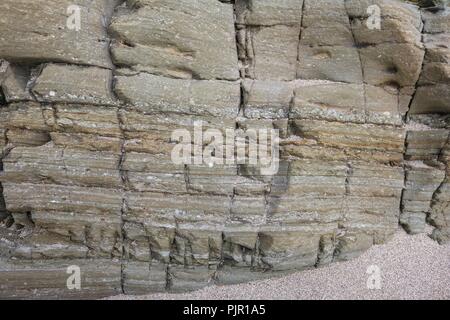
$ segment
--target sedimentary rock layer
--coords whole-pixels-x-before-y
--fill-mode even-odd
[[[197,289],[212,283],[236,283],[353,258],[374,244],[387,242],[400,223],[411,233],[423,232],[426,222],[434,227],[433,237],[441,243],[450,238],[449,43],[449,9],[430,10],[396,0],[277,0],[195,1],[187,0],[69,1],[3,0],[0,7],[4,17],[0,21],[0,252],[0,297],[61,296],[97,296]],[[172,134],[176,130],[192,133],[201,121],[204,130],[277,129],[280,135],[279,170],[271,175],[261,175],[261,165],[228,163],[211,167],[207,164],[177,164],[170,158],[176,143]],[[69,266],[79,266],[81,273],[81,291],[66,287]],[[380,8],[381,29],[369,29],[371,4]],[[80,28],[69,28],[68,20],[80,13]],[[74,4],[80,11],[67,9]]]

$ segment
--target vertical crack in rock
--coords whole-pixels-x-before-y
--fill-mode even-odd
[[[169,291],[171,289],[172,285],[172,279],[170,273],[170,266],[168,263],[167,266],[165,268],[165,285],[164,289],[167,291]]]
[[[244,78],[241,78],[240,83],[240,103],[238,112],[238,116],[242,116],[245,114],[246,98],[246,92],[244,86]],[[236,126],[238,126],[238,124],[236,121]]]
[[[0,58],[0,117],[2,112],[2,108],[7,108],[7,99],[2,85],[7,75],[10,66],[8,62]],[[8,134],[8,129],[0,127],[0,134],[2,134],[1,140],[3,140],[2,145],[0,145],[0,174],[2,174],[4,170],[3,163],[3,159],[7,157],[9,143]],[[0,180],[0,223],[5,223],[6,227],[10,222],[7,221],[11,216],[7,209],[4,194],[3,186]]]
[[[407,139],[405,143],[405,156],[404,167],[405,175],[404,188],[402,193],[401,212],[399,222],[406,231],[413,234],[425,232],[425,223],[433,225],[431,215],[436,204],[440,205],[442,201],[440,197],[440,191],[446,183],[446,178],[448,166],[445,153],[448,145],[449,133],[446,129],[429,128],[425,127],[418,131],[409,131],[407,135]],[[407,125],[413,128],[413,121]]]
[[[448,172],[448,168],[447,166],[444,179],[440,185],[433,194],[429,212],[427,214],[427,223],[434,227],[431,237],[432,238],[442,244],[449,240],[450,236],[448,234],[449,225],[447,220],[442,216],[445,212],[439,212],[441,209],[442,211],[445,209],[439,208],[442,204],[443,201],[447,201],[444,199],[440,199],[441,193],[445,192],[444,190],[445,186],[449,183],[448,178],[449,180]]]
[[[349,198],[352,193],[351,190],[351,181],[353,174],[353,167],[351,162],[347,162],[345,166],[346,166],[345,171],[345,179],[344,183],[345,185],[345,189],[344,194],[342,200],[342,206],[340,218],[337,224],[337,229],[336,234],[339,235],[345,233],[346,228],[345,226],[347,221],[348,209],[347,207],[348,205]],[[335,245],[333,249],[332,259],[340,253],[336,249],[340,239],[334,239]],[[325,260],[322,257],[321,260]],[[325,246],[324,250],[327,248]]]
[[[0,84],[0,108],[4,106],[6,106],[7,102],[6,103],[6,98],[2,87],[1,86]],[[0,65],[1,67],[1,63]]]
[[[445,192],[444,189],[449,182],[448,169],[447,166],[444,180],[440,185],[433,194],[431,203],[430,207],[430,211],[427,215],[427,221],[430,225],[434,227],[433,233],[431,235],[432,238],[441,244],[446,243],[450,237],[448,233],[450,227],[448,221],[442,216],[445,212],[434,212],[440,210],[444,210],[443,208],[439,208],[442,204],[443,201],[447,201],[444,199],[439,199],[441,193]]]
[[[12,214],[7,209],[7,205],[5,199],[3,186],[0,180],[0,223],[4,222],[5,226],[8,228],[14,223],[14,219]],[[14,147],[10,143],[8,135],[9,129],[5,129],[3,134],[4,146],[0,151],[0,174],[4,173],[4,165],[3,161],[9,154]]]
[[[319,243],[318,253],[315,265],[314,265],[316,268],[329,264],[333,261],[334,257],[338,255],[337,251],[336,253],[337,243],[336,234],[332,234],[334,235],[329,235],[321,236]]]
[[[420,74],[416,81],[414,85],[414,89],[410,102],[409,102],[407,111],[404,117],[404,122],[408,123],[409,119],[409,115],[419,87],[419,82],[422,76],[425,66],[426,62],[425,55],[422,61],[422,62],[422,64]],[[419,13],[421,18],[422,23],[421,28],[421,43],[423,47],[426,51],[425,41],[424,37],[425,37],[424,33],[425,31],[424,27],[425,21],[424,19],[422,10],[419,9]],[[426,52],[425,53],[426,56]]]
[[[234,10],[235,26],[237,50],[241,80],[247,78],[256,79],[256,53],[254,43],[254,33],[261,28],[260,26],[252,25],[248,25],[246,22],[247,17],[252,10],[252,0],[234,0],[232,3]]]
[[[255,30],[257,30],[261,27],[257,26],[246,26],[246,61],[250,62],[251,61],[252,70],[249,76],[251,78],[256,79],[258,78],[257,69],[258,64],[257,61],[257,53],[255,47]],[[247,45],[250,44],[250,46]]]
[[[445,217],[441,217],[439,212],[436,212],[445,200],[440,198],[441,194],[445,192],[444,188],[448,187],[447,184],[449,184],[449,166],[448,159],[446,162],[443,158],[444,149],[450,147],[450,130],[446,142],[439,152],[438,157],[438,161],[440,161],[444,164],[445,168],[445,172],[444,177],[442,181],[432,195],[430,205],[430,209],[427,213],[427,222],[435,228],[432,234],[432,238],[441,243],[442,243],[449,239],[450,235],[444,233],[449,231],[450,227]],[[440,229],[447,229],[442,232]],[[441,215],[445,214],[442,211]],[[445,209],[440,209],[443,211]]]
[[[242,8],[238,8],[238,4],[242,6],[242,1],[238,0],[232,1],[234,16],[235,37],[236,45],[236,50],[238,65],[240,76],[240,101],[239,108],[237,116],[243,116],[245,113],[245,106],[246,102],[245,100],[246,94],[244,86],[244,82],[246,77],[247,71],[246,72],[248,58],[247,47],[248,42],[247,39],[247,31],[245,25],[240,25],[238,19],[239,10],[242,10]],[[237,120],[236,122],[236,128],[238,125]]]
[[[253,252],[251,258],[251,268],[256,271],[257,270],[260,268],[262,268],[262,262],[260,258],[261,257],[260,248],[261,248],[260,239],[261,234],[262,233],[258,232],[256,239],[255,245],[253,249]]]
[[[122,201],[120,211],[120,238],[121,246],[120,269],[120,289],[122,294],[126,294],[125,287],[125,271],[127,260],[127,255],[125,243],[126,230],[125,229],[125,217],[128,209],[127,192],[129,189],[129,183],[128,172],[124,169],[124,165],[126,158],[126,142],[125,125],[122,116],[122,111],[123,105],[121,102],[117,108],[117,119],[121,136],[120,153],[118,164],[118,169],[122,185],[121,186],[121,191]],[[105,14],[105,31],[107,35],[108,51],[108,58],[112,67],[112,71],[113,77],[110,82],[109,90],[111,94],[116,101],[120,101],[115,89],[115,85],[116,81],[114,77],[116,66],[115,66],[112,58],[111,47],[112,40],[109,28],[109,26],[117,8],[125,1],[123,0],[116,0],[116,7],[111,8],[111,12]]]
[[[355,36],[354,27],[354,22],[353,24],[354,19],[358,19],[356,17],[352,17],[349,12],[348,5],[348,0],[344,0],[344,4],[348,19],[351,36],[353,40],[354,48],[356,48],[357,54],[358,56],[361,73],[361,77],[363,86],[363,90],[364,106],[363,105],[365,116],[365,122],[368,122],[369,117],[367,105],[367,85],[364,69],[363,63],[361,55],[360,46]]]
[[[449,31],[448,25],[439,23],[445,16],[445,8],[435,8],[437,10],[419,9],[421,22],[420,39],[420,45],[425,49],[418,78],[414,85],[414,89],[404,119],[406,126],[412,128],[407,133],[405,143],[404,164],[405,174],[405,186],[402,193],[401,212],[399,222],[408,233],[415,233],[424,232],[425,223],[431,224],[435,229],[432,236],[439,241],[440,236],[434,236],[440,233],[446,218],[441,211],[446,201],[441,196],[441,191],[445,192],[448,176],[448,160],[444,155],[444,150],[448,144],[448,138],[443,137],[444,132],[448,131],[448,125],[441,125],[439,118],[446,122],[445,117],[438,115],[445,112],[448,107],[442,104],[449,100],[446,96],[448,91],[442,83],[448,81],[448,76],[443,72],[445,57],[448,52],[448,47],[445,43],[445,38]],[[419,199],[412,199],[413,191]],[[422,162],[419,167],[415,162]],[[437,144],[441,144],[440,149]]]
[[[0,183],[0,223],[4,221],[9,217],[9,213],[7,212],[5,200],[3,192],[3,187],[1,181]],[[3,160],[6,156],[5,154],[8,143],[7,130],[5,130],[4,135],[5,146],[2,151],[1,149],[0,160],[0,174],[4,171],[3,164]]]
[[[121,222],[120,226],[121,246],[122,244],[121,253],[121,290],[123,294],[125,294],[124,283],[125,279],[124,274],[126,262],[125,234],[125,216],[127,212],[127,196],[128,184],[129,182],[127,172],[123,169],[123,165],[125,161],[126,157],[126,149],[125,151],[126,137],[124,131],[124,126],[122,118],[119,107],[117,113],[120,128],[122,135],[122,141],[120,149],[120,156],[118,166],[122,183],[121,189],[122,195],[122,202],[120,214],[120,218]]]
[[[450,11],[447,6],[430,8],[422,3],[418,3],[423,7],[420,11],[422,23],[421,42],[425,52],[419,79],[415,86],[415,90],[408,112],[408,116],[419,114],[448,114],[450,110],[449,104],[450,94],[448,87],[449,76],[447,71],[448,63],[447,57],[449,52],[448,39],[450,32],[450,28],[448,23]]]
[[[297,58],[296,75],[296,79],[300,79],[301,78],[299,73],[300,69],[298,66],[298,65],[300,62],[301,53],[300,50],[302,37],[303,33],[304,23],[304,15],[306,3],[307,0],[301,0],[303,1],[302,4],[300,22],[300,26],[298,39],[297,54]]]
[[[189,190],[190,186],[190,180],[189,171],[189,167],[188,165],[184,165],[183,169],[184,181],[186,188],[186,190]]]
[[[351,163],[349,161],[346,165],[347,167],[346,171],[345,188],[345,195],[348,196],[351,194],[350,184],[351,178],[353,174],[353,168]]]
[[[45,67],[45,64],[38,64],[40,65],[31,68],[30,70],[30,74],[29,79],[26,85],[26,91],[30,94],[34,101],[39,101],[37,95],[37,93],[33,91],[33,89],[35,85],[37,80],[42,73]]]
[[[405,157],[408,146],[408,133],[406,133],[405,136],[405,143],[404,141],[405,148],[404,146],[403,161],[402,165],[403,171],[403,187],[401,193],[399,207],[399,211],[398,224],[402,226],[401,219],[404,209],[404,199],[406,191],[407,181],[407,174],[406,165],[405,163],[406,159]]]

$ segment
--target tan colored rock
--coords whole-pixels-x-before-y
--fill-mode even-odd
[[[313,47],[300,45],[299,50],[299,62],[297,72],[297,76],[302,79],[320,79],[341,82],[362,83],[361,63],[357,49],[353,47],[335,46],[323,46]]]
[[[449,221],[450,217],[448,209],[449,205],[449,193],[450,187],[448,176],[448,165],[447,167],[446,176],[439,187],[434,194],[432,199],[430,212],[429,221],[435,228],[433,232],[432,237],[440,243],[448,243],[450,240],[450,236]]]
[[[28,68],[15,65],[8,64],[6,70],[4,74],[4,79],[1,84],[1,86],[5,101],[9,102],[26,101],[33,101],[34,99],[30,92],[29,82],[32,80],[32,71]]]
[[[370,197],[377,197],[396,198],[399,203],[404,183],[404,172],[401,167],[393,166],[379,165],[372,163],[359,163],[350,163],[350,171],[348,181],[348,193],[353,196]]]
[[[19,146],[41,146],[49,142],[51,138],[48,132],[42,131],[37,131],[22,129],[9,129],[6,134],[7,139],[12,145]]]
[[[112,67],[108,52],[109,42],[105,27],[114,7],[119,1],[96,0],[92,1],[81,0],[77,2],[80,14],[80,31],[76,29],[69,18],[75,11],[68,8],[75,3],[69,0],[54,0],[50,1],[42,0],[27,0],[11,1],[2,1],[0,9],[4,14],[0,26],[0,32],[2,36],[0,40],[0,57],[12,62],[23,63],[39,63],[48,61],[86,65],[90,65],[108,68]],[[68,25],[73,26],[70,30]]]
[[[261,261],[263,265],[275,270],[282,270],[293,269],[311,266],[315,264],[318,252],[318,247],[319,239],[315,236],[306,234],[302,232],[263,232],[259,236],[261,255]]]
[[[113,216],[120,216],[122,203],[122,199],[118,191],[113,189],[97,188],[85,188],[77,186],[64,186],[52,184],[45,184],[45,185],[25,183],[16,184],[14,183],[4,182],[3,185],[5,198],[7,205],[7,209],[12,212],[45,211],[81,212],[92,214],[105,214]]]
[[[441,153],[442,148],[444,147],[448,137],[449,133],[447,130],[427,130],[425,131],[409,131],[407,134],[407,147],[405,155],[406,159],[411,160],[438,160],[438,157]]]
[[[264,118],[272,119],[281,118],[289,118],[289,111],[294,95],[293,88],[293,84],[279,81],[272,81],[246,80],[243,85],[245,105],[244,112],[245,116],[249,118],[255,118],[259,119]]]
[[[14,128],[31,130],[40,131],[49,131],[52,120],[47,117],[53,117],[53,111],[44,108],[37,103],[11,103],[8,107],[5,117],[6,122],[5,125],[8,128]],[[46,120],[50,120],[49,122]]]
[[[298,39],[299,39],[300,26],[275,25],[268,27],[247,27],[242,41],[241,46],[245,47],[245,63],[244,67],[246,76],[252,79],[263,80],[276,80],[283,81],[294,80],[296,77],[296,68],[298,55],[297,50]]]
[[[58,102],[73,103],[95,105],[110,105],[114,104],[114,99],[111,91],[112,85],[112,74],[111,70],[104,69],[93,67],[85,67],[52,64],[48,65],[44,65],[41,73],[34,82],[32,92],[40,102]]]
[[[434,13],[423,11],[423,16],[425,24],[424,29],[424,43],[426,51],[424,65],[415,95],[411,105],[410,114],[449,113],[450,91],[450,71],[448,68],[448,63],[450,55],[450,48],[449,44],[450,34],[450,28],[449,19],[450,9]]]
[[[33,183],[37,184],[54,183],[62,185],[96,186],[113,188],[121,184],[121,181],[118,169],[120,159],[118,154],[103,152],[88,152],[84,151],[59,148],[55,148],[52,144],[48,144],[41,147],[35,147],[31,148],[23,147],[18,147],[12,150],[3,160],[4,168],[5,172],[1,180],[18,183]]]
[[[439,170],[435,168],[415,168],[413,167],[406,171],[406,184],[402,199],[403,201],[403,208],[405,211],[416,212],[429,212],[430,202],[433,194],[442,182],[446,173],[442,170]]]
[[[388,42],[393,44],[398,43],[408,43],[415,44],[420,47],[421,45],[421,37],[422,21],[421,14],[417,7],[409,3],[405,3],[400,1],[380,0],[375,1],[371,0],[356,1],[356,0],[346,1],[346,6],[349,16],[353,18],[352,23],[352,29],[357,43],[366,44],[379,44]],[[368,9],[370,5],[376,5],[380,8],[380,12],[382,21],[382,26],[381,30],[367,28],[367,25],[369,16]]]
[[[150,269],[148,262],[128,262],[125,267],[124,272],[124,290],[126,294],[136,294],[134,295],[142,294],[148,292],[162,292],[166,290],[167,282],[166,275],[167,267],[161,264],[157,265],[152,265]]]
[[[175,292],[197,290],[210,284],[213,276],[214,276],[214,271],[206,267],[198,267],[194,269],[187,269],[181,266],[174,266],[169,269],[169,289]]]
[[[422,86],[417,89],[415,97],[411,106],[412,113],[448,113],[449,111],[448,105],[448,101],[450,101],[450,84],[438,84],[440,85],[428,86]]]
[[[168,78],[142,73],[135,76],[118,76],[115,91],[120,99],[135,106],[144,112],[151,113],[170,112],[174,113],[200,115],[207,115],[232,118],[237,116],[240,103],[240,91],[238,83],[222,81],[190,80],[181,80]]]
[[[305,1],[304,13],[298,51],[299,55],[298,58],[297,77],[303,79],[318,79],[351,83],[362,83],[362,71],[358,50],[354,45],[354,41],[344,1]]]
[[[274,0],[236,0],[237,16],[237,23],[242,24],[259,26],[263,25],[268,26],[280,24],[293,25],[298,25],[301,23],[302,15],[303,0],[294,0],[282,1],[282,2]]]
[[[120,122],[117,113],[117,109],[112,107],[94,107],[79,105],[56,104],[53,109],[54,121],[54,125],[57,130],[63,132],[78,133],[98,135],[109,137],[121,137],[122,133],[120,129]]]
[[[83,259],[79,260],[56,260],[51,261],[47,260],[30,261],[20,261],[2,262],[0,265],[0,281],[2,285],[0,293],[3,298],[20,298],[25,299],[34,296],[35,298],[42,297],[58,299],[63,295],[70,297],[77,298],[92,296],[105,296],[120,293],[121,272],[119,262],[112,262],[108,259],[100,260],[90,260]],[[71,291],[67,290],[67,268],[72,265],[77,265],[85,272],[82,272],[82,283],[85,284],[80,291],[75,290]],[[36,278],[36,273],[40,274],[40,278]]]
[[[116,40],[112,47],[112,54],[114,63],[123,66],[128,66],[133,69],[171,77],[187,79],[218,79],[235,80],[239,78],[234,27],[233,8],[230,4],[225,4],[218,1],[204,0],[193,2],[186,0],[180,1],[171,0],[167,1],[139,1],[138,9],[114,18],[109,30]]]
[[[373,245],[373,238],[367,234],[361,233],[351,233],[345,235],[341,238],[339,240],[336,250],[338,254],[338,261],[347,260],[351,259],[369,248]]]
[[[403,105],[403,99],[407,99],[409,104],[408,94],[402,95],[402,92],[390,87],[380,87],[368,85],[364,85],[365,93],[365,101],[367,118],[365,122],[377,124],[383,124],[401,126],[403,123],[403,117],[407,110],[404,110]]]
[[[365,109],[364,87],[361,85],[357,85],[341,83],[324,84],[300,86],[295,89],[295,98],[293,106],[291,110],[291,117],[295,119],[297,118],[347,122],[364,123],[366,118]]]
[[[92,151],[110,151],[116,153],[120,153],[122,148],[123,143],[122,139],[113,137],[106,137],[93,134],[71,133],[66,133],[52,132],[50,135],[52,140],[57,146],[73,148],[74,149],[82,149]]]
[[[378,85],[393,84],[401,87],[406,86],[414,86],[418,79],[420,74],[424,53],[423,49],[411,44],[393,44],[386,43],[365,47],[360,49],[361,59],[364,70],[364,81],[373,85]]]
[[[403,153],[404,148],[405,130],[395,127],[368,125],[344,124],[336,122],[330,122],[311,120],[294,120],[293,124],[296,135],[307,139],[311,139],[323,146],[345,149],[378,150],[382,151]]]
[[[6,144],[6,140],[5,129],[1,128],[3,129],[0,129],[0,147],[3,149],[4,148]]]
[[[450,10],[448,9],[436,12],[430,12],[425,10],[423,11],[424,27],[424,31],[431,34],[438,33],[450,33],[450,25],[449,20]]]

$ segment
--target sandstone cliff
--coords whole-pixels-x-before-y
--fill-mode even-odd
[[[170,290],[191,290],[213,283],[235,283],[353,258],[373,245],[388,241],[400,223],[410,233],[423,232],[427,223],[434,227],[433,237],[441,243],[450,240],[450,9],[421,3],[425,8],[395,0],[124,0],[1,0],[0,9],[0,213],[0,297],[59,296],[99,296],[120,293],[134,294]],[[280,168],[277,174],[263,177],[253,165],[176,165],[171,161],[172,131],[182,128],[193,132],[193,124],[201,119],[206,129],[273,128],[280,130]],[[71,291],[66,288],[67,266],[80,266],[82,274],[82,291]],[[370,5],[381,8],[381,29],[368,29]],[[80,29],[68,28],[68,8],[75,4],[80,11]]]

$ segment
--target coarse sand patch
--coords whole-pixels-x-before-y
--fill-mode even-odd
[[[322,268],[298,272],[279,278],[229,286],[211,286],[198,291],[180,294],[154,294],[143,296],[115,296],[107,299],[166,300],[176,300],[180,299],[195,300],[202,300],[265,299],[269,300],[278,299],[301,300],[316,299],[450,299],[450,244],[441,245],[429,238],[427,234],[413,235],[407,235],[403,230],[399,230],[395,236],[387,244],[374,246],[358,258],[350,261],[335,263]],[[368,280],[374,270],[379,270],[381,277],[381,289],[368,289]]]

